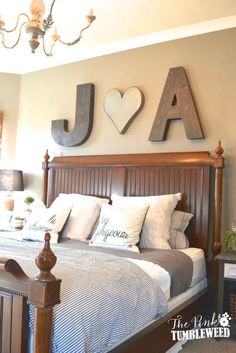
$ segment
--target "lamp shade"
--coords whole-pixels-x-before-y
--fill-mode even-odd
[[[23,191],[24,189],[23,176],[23,172],[20,170],[13,170],[7,169],[9,170],[0,170],[0,191]]]

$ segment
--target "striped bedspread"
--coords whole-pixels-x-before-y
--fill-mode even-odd
[[[69,250],[65,248],[55,246],[53,249],[58,259],[58,262],[53,273],[62,280],[61,305],[56,306],[54,313],[52,353],[105,353],[128,336],[135,333],[149,322],[166,314],[167,308],[165,297],[157,282],[150,277],[134,263],[125,259],[110,254],[74,249]],[[31,276],[38,272],[33,263],[33,259],[38,252],[42,245],[38,246],[34,243],[25,243],[0,240],[0,256],[8,257],[16,259],[27,273]],[[33,311],[30,307],[30,331],[32,335],[33,317]]]

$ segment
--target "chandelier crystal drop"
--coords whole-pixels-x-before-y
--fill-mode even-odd
[[[45,5],[43,0],[32,0],[30,7],[31,16],[25,13],[20,13],[17,18],[14,28],[10,29],[6,29],[4,20],[0,17],[0,41],[5,49],[14,49],[20,41],[23,29],[31,36],[29,42],[31,49],[32,53],[34,53],[40,44],[40,41],[42,41],[43,50],[46,56],[53,56],[53,48],[57,42],[69,46],[75,45],[81,40],[83,32],[90,27],[92,23],[96,18],[93,14],[92,8],[86,16],[88,24],[80,30],[79,34],[77,38],[71,42],[67,42],[63,41],[55,28],[54,32],[51,36],[51,44],[49,50],[46,50],[45,41],[46,32],[54,26],[54,21],[52,15],[54,5],[57,0],[53,0],[51,4],[50,11],[47,17],[43,18],[45,11]],[[14,32],[18,32],[18,35],[15,41],[11,46],[6,43],[6,38],[8,34]]]

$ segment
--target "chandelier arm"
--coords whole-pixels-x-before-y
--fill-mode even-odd
[[[49,15],[52,16],[52,11],[56,0],[53,0],[52,5],[51,3],[50,11]]]
[[[22,13],[18,15],[15,27],[13,29],[9,30],[5,29],[6,28],[1,28],[0,32],[1,31],[5,31],[3,32],[9,33],[14,32],[18,26],[20,18],[21,17],[23,16],[27,18],[28,21],[23,23],[25,24],[29,22],[30,22],[30,18],[27,14],[23,13]]]
[[[13,49],[18,44],[21,37],[22,29],[28,22],[29,21],[25,21],[20,27],[20,28],[19,32],[18,37],[15,43],[11,46],[6,45],[5,41],[5,37],[3,33],[1,31],[0,33],[2,36],[2,44],[4,48],[9,49]]]
[[[72,42],[64,42],[63,40],[59,39],[59,42],[65,45],[70,46],[77,44],[81,39],[82,37],[82,33],[91,26],[92,22],[90,23],[86,26],[87,27],[82,28],[79,34],[78,38],[77,38]]]
[[[43,22],[43,26],[45,31],[46,31],[50,28],[51,28],[54,22],[52,17],[52,13],[54,5],[56,0],[53,0],[52,4],[51,5],[49,14],[45,19]]]

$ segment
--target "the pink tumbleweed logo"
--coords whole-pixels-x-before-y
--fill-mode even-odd
[[[223,314],[213,313],[211,317],[206,319],[201,315],[194,316],[189,322],[183,320],[182,315],[177,315],[177,317],[169,320],[168,321],[169,324],[172,325],[171,329],[172,341],[190,340],[208,338],[226,338],[230,336],[230,322],[231,318],[227,312]]]

